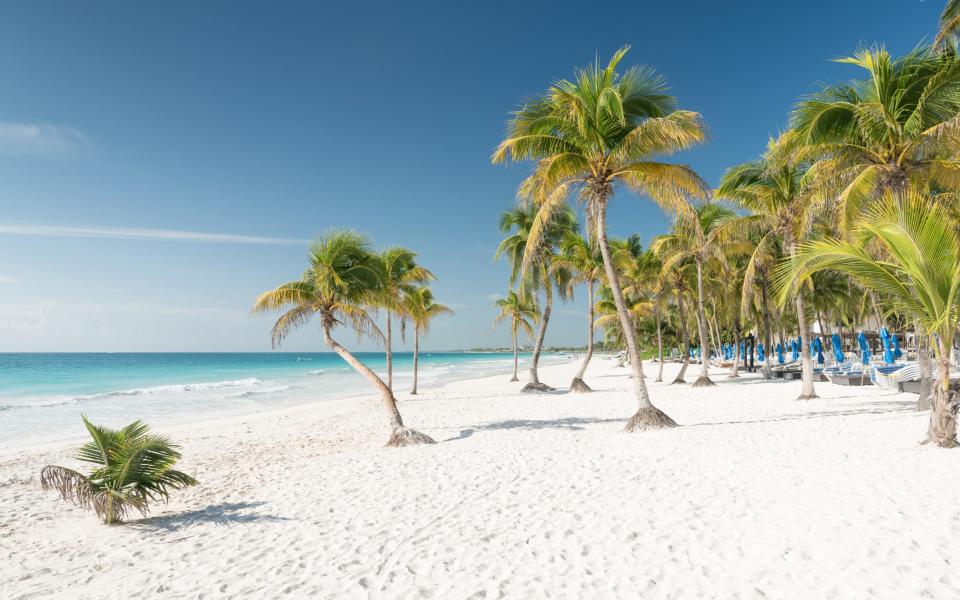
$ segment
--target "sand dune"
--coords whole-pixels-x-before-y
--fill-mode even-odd
[[[655,401],[684,427],[660,432],[627,435],[620,430],[634,408],[626,370],[598,358],[586,378],[600,393],[525,395],[504,376],[457,382],[401,403],[406,421],[443,443],[427,447],[384,449],[384,422],[374,398],[320,403],[287,410],[166,429],[184,446],[183,468],[201,480],[201,486],[176,494],[169,506],[157,506],[150,517],[115,528],[39,489],[38,472],[45,463],[72,464],[70,445],[0,454],[0,596],[7,598],[71,597],[250,598],[302,597],[333,598],[960,598],[960,551],[953,543],[960,535],[960,452],[921,446],[927,416],[913,411],[913,397],[871,388],[817,387],[822,399],[798,403],[799,382],[728,381],[716,370],[718,387],[705,389],[650,383]],[[569,383],[575,363],[544,368],[542,380],[558,386]]]

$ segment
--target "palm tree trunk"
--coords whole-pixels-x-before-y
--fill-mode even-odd
[[[809,400],[817,397],[814,389],[813,374],[813,366],[810,351],[810,334],[806,322],[804,296],[802,288],[798,287],[795,300],[800,341],[800,346],[802,369],[802,389],[798,400]],[[795,246],[791,244],[791,255],[795,254]]]
[[[691,346],[689,332],[686,322],[682,288],[678,288],[677,293],[678,309],[679,313],[680,327],[682,332],[682,336],[684,347],[684,360],[680,370],[671,384],[685,383],[684,377],[690,361]]]
[[[733,321],[734,356],[734,361],[729,378],[739,378],[740,352],[740,334],[739,319],[735,317]]]
[[[415,430],[405,427],[397,407],[396,399],[387,384],[369,368],[330,336],[330,324],[325,324],[321,327],[326,345],[369,381],[379,391],[385,409],[387,413],[392,433],[386,445],[388,447],[394,447],[418,444],[436,443],[432,438]]]
[[[552,391],[554,388],[540,382],[538,375],[538,365],[543,346],[548,323],[552,309],[552,303],[553,297],[551,283],[548,275],[545,287],[545,305],[541,318],[531,358],[531,362],[529,371],[530,375],[530,382],[524,386],[523,391]]]
[[[654,315],[656,323],[657,331],[658,357],[658,368],[655,382],[662,382],[664,357],[663,353],[662,330],[660,312],[660,299],[659,297],[655,299]]]
[[[392,326],[391,311],[387,310],[385,345],[386,355],[387,385],[392,392],[393,372],[392,349]]]
[[[917,332],[917,345],[918,361],[920,369],[920,392],[916,407],[918,411],[928,410],[932,408],[933,404],[933,388],[932,365],[930,354],[929,337],[919,335],[920,327],[915,325],[915,332]]]
[[[707,327],[704,303],[702,269],[702,261],[698,258],[696,262],[697,272],[698,322],[699,336],[702,356],[700,373],[696,381],[694,382],[693,387],[709,386],[715,385],[709,377],[709,363],[710,347],[707,343],[707,338],[706,327]]]
[[[513,375],[510,381],[512,382],[519,381],[518,376],[518,353],[517,330],[515,325],[512,334],[513,365]]]
[[[588,365],[592,357],[594,346],[594,281],[587,281],[588,301],[589,305],[588,312],[588,339],[586,355],[582,364],[570,385],[570,391],[575,392],[584,393],[594,391],[584,382],[583,378]]]
[[[415,325],[414,338],[413,365],[413,381],[411,395],[417,395],[418,375],[418,366],[419,344],[419,335],[420,327]]]
[[[950,368],[949,349],[939,342],[940,348],[938,366],[938,376],[935,388],[933,392],[933,405],[931,409],[927,441],[942,447],[957,447],[956,430],[957,426],[956,419],[957,408],[960,403],[957,392],[950,388]]]
[[[761,285],[761,297],[764,326],[764,342],[765,346],[764,375],[764,379],[769,379],[773,376],[771,370],[773,349],[771,346],[773,333],[772,330],[771,318],[767,296],[767,285],[766,274],[764,270]]]
[[[676,426],[676,422],[652,404],[645,383],[642,365],[636,343],[634,323],[625,302],[617,271],[613,261],[606,233],[606,198],[597,198],[597,207],[595,211],[597,238],[603,259],[609,286],[613,295],[619,319],[630,357],[635,395],[638,402],[638,411],[627,421],[626,431],[654,429]]]

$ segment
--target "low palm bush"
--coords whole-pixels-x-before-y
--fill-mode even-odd
[[[55,489],[64,500],[71,501],[83,508],[91,508],[107,524],[121,523],[132,509],[146,516],[151,502],[168,500],[170,491],[198,484],[193,477],[172,468],[181,457],[178,447],[166,437],[150,433],[147,425],[138,420],[117,431],[91,424],[84,415],[83,422],[93,440],[81,446],[77,456],[78,460],[97,465],[89,475],[64,467],[51,465],[42,469],[40,478],[43,489]]]

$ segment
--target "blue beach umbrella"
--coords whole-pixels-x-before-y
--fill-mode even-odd
[[[895,361],[894,355],[891,349],[890,335],[886,327],[882,327],[880,331],[881,344],[883,349],[884,362],[887,364],[893,364]]]
[[[744,342],[740,342],[740,347],[739,352],[740,350],[740,356],[741,360],[746,360],[746,354],[745,350],[746,350]]]
[[[900,358],[903,354],[901,350],[899,341],[897,336],[894,332],[891,336],[891,341],[893,345],[893,352],[895,358]]]
[[[831,343],[834,356],[837,362],[843,362],[845,358],[842,348],[842,343],[839,334],[834,333],[831,338]]]
[[[762,343],[758,343],[757,346],[757,353],[758,361],[763,362],[765,359],[765,353],[764,348]]]
[[[790,340],[790,344],[792,359],[794,361],[798,360],[800,355],[800,350],[799,345],[796,340]]]
[[[784,351],[782,343],[778,342],[776,348],[778,364],[784,364],[785,360],[784,359]]]
[[[866,337],[862,331],[857,335],[857,341],[859,346],[861,350],[861,357],[863,365],[870,365],[870,353],[869,346],[867,342]]]
[[[820,337],[815,337],[811,345],[812,349],[816,354],[818,364],[823,365],[825,361],[823,350],[823,345]]]
[[[702,357],[702,355],[701,348],[698,347],[696,350],[696,357],[699,361]]]

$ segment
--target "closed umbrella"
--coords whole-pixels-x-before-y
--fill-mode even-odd
[[[899,341],[897,336],[894,332],[891,336],[891,341],[893,345],[893,352],[895,358],[901,358],[903,354],[901,350]]]
[[[791,340],[790,345],[791,346],[792,360],[795,361],[799,359],[800,353],[799,345],[796,340]]]
[[[757,347],[757,353],[758,359],[761,363],[765,360],[765,356],[763,344],[758,342]]]
[[[834,333],[831,338],[831,343],[834,356],[837,361],[841,363],[845,360],[845,357],[842,348],[842,343],[839,334]]]
[[[812,343],[812,348],[814,352],[816,352],[818,364],[823,365],[825,361],[823,351],[823,345],[820,337],[815,337]]]
[[[866,337],[862,331],[857,335],[857,341],[861,351],[861,357],[863,365],[870,365],[870,353],[869,346],[867,342]]]
[[[884,362],[887,364],[893,364],[895,360],[893,352],[891,349],[890,335],[886,327],[882,327],[880,331],[881,345],[882,343]]]
[[[784,364],[785,360],[784,359],[784,351],[782,343],[778,341],[776,348],[778,364]]]

